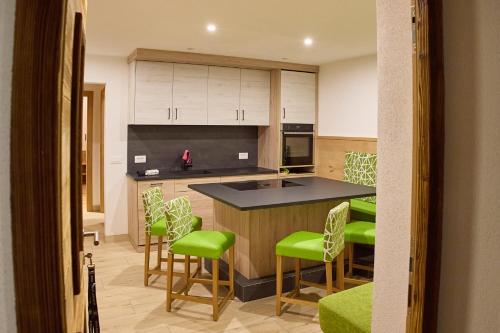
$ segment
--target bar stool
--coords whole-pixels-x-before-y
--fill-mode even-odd
[[[282,303],[286,303],[312,305],[316,306],[317,302],[299,299],[301,285],[311,286],[326,289],[328,295],[335,291],[342,291],[344,287],[344,231],[349,209],[349,202],[344,202],[330,210],[326,221],[324,234],[305,231],[300,231],[293,233],[286,237],[276,244],[277,267],[276,272],[276,315],[280,317],[282,308]],[[307,281],[301,280],[300,275],[300,259],[324,262],[326,271],[326,286]],[[295,288],[292,292],[285,296],[282,295],[283,276],[282,256],[295,258]],[[336,258],[337,268],[337,287],[333,288],[332,275],[332,261]]]
[[[163,238],[167,233],[167,219],[165,213],[165,204],[162,191],[159,187],[153,187],[142,193],[145,215],[145,253],[144,276],[144,285],[149,286],[149,278],[153,275],[166,275],[166,271],[161,269],[161,262],[167,262],[167,258],[162,258]],[[151,236],[155,236],[158,237],[157,249],[158,249],[157,261],[156,267],[152,269],[150,267]],[[191,226],[192,230],[201,230],[202,224],[202,217],[192,216]],[[201,258],[199,258],[188,261],[197,263],[197,270],[201,272]],[[182,259],[175,259],[175,262],[185,262],[186,258]],[[175,275],[181,275],[184,273],[178,272],[174,272]]]
[[[172,200],[167,203],[167,217],[169,220],[167,224],[167,237],[170,245],[168,256],[167,281],[167,295],[166,310],[170,313],[173,300],[177,299],[212,305],[212,310],[213,320],[217,321],[219,317],[219,310],[226,304],[228,300],[234,298],[234,249],[235,237],[234,233],[218,231],[191,231],[192,210],[188,198],[184,196]],[[192,256],[203,257],[212,260],[212,279],[196,278],[196,274],[191,277],[189,264],[185,266],[185,285],[177,292],[172,292],[173,276],[173,266],[175,254],[185,255],[188,260]],[[189,295],[190,288],[194,283],[207,284],[212,285],[212,297],[205,297]],[[229,280],[225,281],[219,280],[219,258],[229,249]],[[227,286],[229,290],[225,297],[219,300],[219,285]]]
[[[371,266],[356,264],[353,263],[354,253],[354,244],[362,244],[375,246],[375,234],[376,224],[372,222],[360,221],[352,221],[346,225],[344,235],[346,244],[349,250],[348,253],[348,270],[347,277],[343,279],[346,283],[359,285],[371,282],[366,280],[357,279],[353,278],[353,270],[354,268],[373,272],[373,267]]]

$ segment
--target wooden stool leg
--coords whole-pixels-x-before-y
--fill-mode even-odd
[[[333,275],[332,268],[332,262],[325,262],[326,283],[326,287],[327,295],[328,295],[332,294],[333,290],[332,273]]]
[[[354,244],[352,243],[347,243],[348,245],[348,276],[351,277],[352,277],[353,273],[353,266],[354,248]]]
[[[150,249],[151,235],[146,232],[145,237],[145,252],[144,275],[144,286],[148,286],[149,278],[149,269],[150,253]]]
[[[166,308],[167,312],[171,312],[172,296],[173,272],[174,256],[173,254],[169,252],[168,254],[167,269],[167,286],[166,291],[167,295],[166,299]]]
[[[197,257],[197,274],[201,274],[202,270],[202,259],[201,257]]]
[[[276,316],[280,316],[281,314],[281,306],[282,286],[282,280],[283,276],[282,267],[282,257],[278,255],[276,257]]]
[[[295,282],[296,296],[299,296],[300,294],[300,278],[301,264],[301,260],[298,258],[296,258],[295,261]]]
[[[213,316],[213,320],[217,322],[219,314],[218,303],[218,294],[219,272],[219,263],[218,259],[213,259],[212,262],[212,296]]]
[[[185,295],[188,295],[189,290],[190,276],[190,256],[186,254],[184,263],[185,265],[185,277],[186,289],[184,292]]]
[[[161,264],[162,252],[163,238],[164,237],[160,236],[158,238],[158,243],[157,247],[158,251],[157,263],[157,267],[160,271],[161,269]]]
[[[341,290],[344,290],[344,251],[341,251],[339,255],[337,257],[337,270],[336,274],[337,282],[337,288]]]
[[[234,299],[234,244],[229,250],[229,291],[231,294],[231,295],[230,299]]]

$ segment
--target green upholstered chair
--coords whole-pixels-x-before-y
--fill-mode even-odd
[[[166,271],[161,269],[161,263],[167,261],[167,259],[162,257],[162,251],[164,239],[163,238],[167,233],[167,219],[165,211],[165,204],[162,190],[158,187],[152,187],[142,193],[145,215],[145,254],[144,277],[144,285],[148,287],[149,279],[152,275],[166,275]],[[158,246],[157,264],[155,268],[151,269],[150,266],[151,236],[155,236],[158,237],[157,248]],[[191,223],[191,230],[201,230],[202,225],[202,221],[201,217],[193,216]],[[197,270],[201,270],[201,257],[196,260],[198,264]],[[175,259],[179,262],[184,262],[186,259]]]
[[[372,302],[373,282],[365,285],[352,288],[336,294],[327,296],[323,298],[319,301],[319,319],[321,328],[324,333],[367,333],[371,332]]]
[[[369,186],[376,186],[376,170],[377,158],[376,154],[350,151],[345,153],[344,168],[344,180],[351,183]],[[376,208],[376,196],[368,197],[351,200],[351,218],[375,222]]]
[[[219,314],[219,309],[230,299],[234,299],[234,249],[235,237],[234,233],[218,231],[191,231],[192,211],[188,197],[182,196],[167,202],[167,235],[169,246],[167,274],[167,311],[171,312],[171,305],[174,299],[178,299],[186,301],[192,301],[205,304],[211,304],[213,309],[213,320],[218,320]],[[203,257],[212,260],[212,279],[204,279],[191,276],[188,263],[185,266],[185,286],[178,292],[172,292],[173,278],[173,266],[175,254],[185,255],[188,259],[192,256]],[[202,297],[189,295],[189,290],[194,283],[208,284],[212,284],[212,297]],[[219,258],[229,249],[229,281],[219,281]],[[229,291],[223,299],[219,301],[218,292],[219,285],[224,285],[229,287]]]
[[[344,229],[347,219],[349,208],[349,202],[344,202],[330,210],[328,215],[323,234],[319,233],[304,231],[294,232],[280,241],[276,245],[276,262],[277,267],[276,280],[276,315],[281,315],[282,303],[287,303],[317,305],[317,302],[307,301],[299,298],[301,285],[320,287],[326,289],[327,294],[331,294],[334,290],[339,291],[344,289]],[[317,261],[325,263],[326,275],[326,286],[321,285],[300,279],[300,259]],[[282,293],[283,277],[283,272],[282,257],[290,257],[295,258],[295,289],[289,294],[284,297]],[[332,261],[336,259],[337,265],[337,288],[333,288],[332,275]]]
[[[356,284],[366,283],[368,281],[357,279],[352,279],[353,272],[353,268],[361,269],[369,271],[373,271],[373,267],[359,264],[354,264],[353,260],[354,256],[355,244],[375,245],[375,236],[376,196],[351,200],[350,217],[350,223],[347,224],[345,230],[345,236],[349,266],[348,273],[345,282]],[[344,172],[344,180],[352,183],[370,186],[376,186],[376,170],[377,158],[376,154],[361,152],[351,152],[345,153]]]
[[[376,224],[372,222],[360,221],[352,221],[346,224],[345,229],[345,238],[346,246],[348,249],[348,271],[347,275],[344,279],[345,283],[356,284],[363,284],[370,281],[352,278],[354,268],[373,272],[373,267],[365,265],[357,264],[353,263],[354,253],[354,244],[362,244],[375,246],[375,234]]]

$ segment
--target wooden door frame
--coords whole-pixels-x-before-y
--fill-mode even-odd
[[[87,113],[87,133],[86,156],[86,189],[86,197],[87,211],[95,211],[93,203],[93,138],[93,122],[94,112],[93,107],[94,99],[94,95],[93,91],[89,90],[84,90],[83,96],[87,98],[87,110],[85,110]]]
[[[407,332],[428,332],[432,333],[437,331],[439,295],[440,283],[442,228],[444,164],[444,70],[443,41],[443,13],[442,0],[412,0],[412,14],[414,22],[413,79],[413,165],[411,243],[409,294],[409,304],[407,322]]]

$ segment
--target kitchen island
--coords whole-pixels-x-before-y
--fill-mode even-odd
[[[275,245],[279,240],[296,231],[304,230],[323,233],[328,212],[334,207],[342,202],[350,199],[375,195],[375,188],[317,177],[256,181],[189,185],[190,188],[214,199],[214,230],[230,231],[236,234],[235,255],[236,285],[236,296],[243,301],[274,295],[275,271]],[[302,265],[304,275],[316,280],[321,278],[324,265],[317,266],[321,263],[304,261]],[[292,271],[294,266],[292,260],[284,260],[284,272]],[[293,275],[285,275],[284,286],[291,289]],[[227,266],[222,263],[223,273]]]

